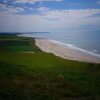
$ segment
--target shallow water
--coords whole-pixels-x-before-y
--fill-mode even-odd
[[[94,52],[92,53],[100,54],[100,31],[71,31],[67,32],[53,32],[47,33],[35,32],[37,33],[33,32],[24,34],[22,34],[23,36],[38,37],[50,39],[62,42],[62,43],[69,44],[76,47],[89,51]]]

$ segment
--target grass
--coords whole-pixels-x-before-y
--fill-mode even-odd
[[[22,52],[22,49],[19,49],[20,53],[19,52],[15,52],[17,48],[15,48],[14,52],[12,48],[10,48],[11,52],[6,49],[5,51],[0,51],[0,99],[3,100],[99,100],[100,98],[100,64],[85,63],[76,61],[66,60],[48,53],[43,52],[36,47],[34,43],[34,39],[28,38],[27,39],[28,45],[32,48],[35,53],[28,53]],[[26,41],[26,38],[20,38],[21,40],[19,41]],[[22,45],[24,49],[23,50],[24,52],[26,48],[24,48],[23,44],[19,43],[18,46]],[[7,41],[6,43],[8,43],[5,45],[10,46]],[[14,46],[14,39],[11,45],[13,44]],[[15,39],[15,43],[16,45],[16,41]],[[17,39],[19,39],[18,36]]]
[[[16,39],[12,38],[14,39],[9,38],[7,39],[8,38],[4,39],[0,39],[0,51],[12,51],[10,52],[15,51],[29,51],[27,52],[32,51],[37,51],[37,47],[32,45],[35,45],[31,43],[34,43],[32,39],[22,38],[18,37],[20,38],[14,38]]]

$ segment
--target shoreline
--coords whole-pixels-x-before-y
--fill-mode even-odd
[[[83,49],[71,44],[67,44],[60,41],[51,40],[47,40],[49,41],[57,43],[64,46],[64,47],[68,47],[72,49],[76,50],[83,53],[83,52],[90,55],[96,56],[96,57],[100,58],[100,54],[97,54],[91,51],[90,51]]]
[[[55,55],[68,60],[73,60],[85,62],[98,63],[100,63],[100,55],[87,51],[73,46],[69,44],[65,44],[58,41],[45,39],[46,38],[35,38],[35,43],[37,47],[38,47],[43,51],[49,53],[53,53]]]
[[[19,36],[26,37],[30,37],[36,39],[45,39],[52,42],[55,42],[62,45],[67,46],[71,48],[76,49],[80,52],[80,51],[85,53],[88,54],[99,57],[100,59],[100,53],[96,53],[95,51],[98,51],[96,50],[95,49],[91,51],[89,50],[83,49],[79,47],[75,46],[77,45],[72,44],[68,44],[61,41],[49,39],[47,38],[39,37],[31,36],[27,34],[23,34],[23,33],[20,35],[16,35]],[[94,51],[95,52],[93,52],[93,51]]]

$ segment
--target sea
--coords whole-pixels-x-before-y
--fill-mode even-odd
[[[32,32],[21,34],[23,36],[33,37],[44,38],[54,41],[59,42],[57,43],[62,43],[68,45],[69,45],[78,49],[88,52],[95,54],[100,56],[100,31],[67,31],[65,32]]]

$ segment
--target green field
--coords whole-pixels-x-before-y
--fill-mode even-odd
[[[100,64],[85,63],[76,61],[66,60],[49,53],[42,52],[35,44],[34,39],[30,38],[21,37],[13,36],[5,36],[5,35],[0,37],[0,100],[100,100]]]

